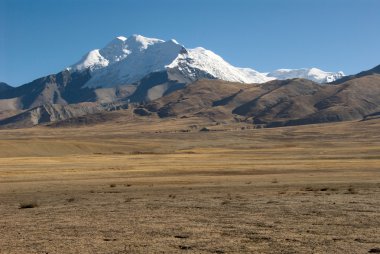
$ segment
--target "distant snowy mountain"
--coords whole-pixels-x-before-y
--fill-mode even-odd
[[[91,74],[91,79],[86,83],[85,87],[113,87],[119,85],[135,83],[140,80],[145,76],[153,72],[168,71],[170,78],[185,83],[194,81],[201,78],[207,78],[246,83],[262,83],[273,79],[252,69],[246,68],[238,68],[231,65],[211,51],[201,48],[187,49],[174,40],[165,41],[158,39],[144,37],[140,35],[134,35],[128,38],[120,36],[114,39],[103,48],[93,50],[88,53],[78,62],[67,69],[71,71],[77,71],[90,70]]]
[[[304,69],[279,69],[274,71],[267,74],[267,77],[269,77],[281,80],[297,78],[302,78],[311,80],[320,83],[328,83],[333,82],[343,77],[344,73],[340,71],[340,72],[333,73],[335,72],[326,72],[316,68],[312,68],[308,69],[306,68],[302,68]]]
[[[112,87],[139,82],[143,78],[151,73],[167,71],[169,80],[185,83],[190,83],[202,78],[217,79],[228,81],[246,83],[264,83],[276,79],[306,78],[321,83],[325,83],[332,82],[344,76],[343,72],[334,73],[330,72],[325,72],[316,68],[291,70],[292,69],[281,69],[268,73],[261,73],[249,68],[240,68],[232,66],[221,57],[209,50],[200,47],[193,49],[187,49],[174,40],[170,40],[166,41],[153,38],[147,38],[140,35],[133,35],[128,38],[121,36],[114,39],[103,48],[93,50],[88,53],[78,62],[68,68],[71,72],[89,70],[91,75],[90,79],[85,85],[85,87],[93,88],[100,87]]]
[[[120,36],[114,39],[102,49],[92,50],[77,63],[70,67],[69,70],[77,71],[81,71],[85,69],[89,69],[91,73],[91,79],[86,83],[86,87],[112,87],[125,84],[130,84],[138,81],[150,73],[165,70],[165,66],[169,64],[176,58],[183,47],[173,40],[167,41],[156,39],[148,38],[138,35],[134,35],[128,38]]]

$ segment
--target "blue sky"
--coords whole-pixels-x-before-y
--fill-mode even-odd
[[[28,82],[45,75],[58,72],[76,61],[89,50],[102,47],[113,38],[119,35],[141,34],[145,36],[166,39],[174,38],[179,42],[189,48],[201,46],[213,51],[235,66],[250,67],[262,72],[282,68],[316,67],[329,71],[343,70],[346,74],[353,74],[380,64],[380,0],[213,0],[66,0],[0,0],[0,80],[15,86]]]

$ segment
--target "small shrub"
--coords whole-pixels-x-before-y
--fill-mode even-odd
[[[127,203],[132,202],[133,198],[126,198],[124,202]]]
[[[179,245],[179,248],[182,250],[190,250],[193,248],[191,246],[181,245]]]
[[[346,194],[357,194],[358,193],[356,189],[355,191],[355,187],[354,189],[351,185],[347,190]]]
[[[369,250],[368,253],[380,253],[380,248],[373,248]]]
[[[23,209],[34,208],[39,206],[37,202],[35,201],[31,201],[33,202],[24,202],[19,204],[19,209]]]
[[[67,199],[65,200],[70,203],[75,201],[75,198],[72,197]]]
[[[231,203],[231,201],[229,200],[225,200],[221,202],[221,205],[227,205]]]
[[[189,238],[189,235],[185,234],[179,234],[181,235],[176,235],[173,237],[180,239],[185,239]]]

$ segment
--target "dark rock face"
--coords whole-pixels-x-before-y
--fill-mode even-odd
[[[127,98],[132,102],[145,102],[153,100],[151,99],[159,98],[170,93],[182,88],[186,85],[175,81],[169,80],[167,71],[163,71],[161,72],[155,72],[148,75],[141,80],[135,84],[137,88],[135,92]],[[158,87],[161,89],[153,89]]]
[[[88,103],[82,103],[66,105],[56,104],[45,104],[28,110],[16,115],[0,121],[0,126],[8,128],[13,128],[30,127],[41,124],[53,123],[68,120],[66,119],[76,118],[84,116],[103,112],[107,112],[124,109],[128,108],[128,105],[120,103],[118,104],[110,103],[112,104],[102,104],[94,102],[90,102]]]
[[[138,108],[134,109],[134,114],[136,114],[142,116],[148,116],[152,114],[152,113],[147,110],[143,108]]]
[[[0,94],[0,100],[3,99],[20,98],[21,104],[21,109],[28,109],[34,107],[40,106],[47,103],[54,104],[68,104],[86,101],[95,101],[96,96],[93,90],[81,87],[89,80],[90,76],[89,72],[79,72],[71,73],[68,71],[63,71],[63,72],[38,79],[24,85],[6,91]]]

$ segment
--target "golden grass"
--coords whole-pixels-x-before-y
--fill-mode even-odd
[[[153,119],[140,127],[135,123],[104,124],[79,128],[38,128],[0,131],[0,236],[0,253],[175,253],[181,252],[208,253],[329,253],[362,253],[379,246],[380,168],[380,120],[271,129],[241,130],[242,124],[218,125],[198,119],[164,120]],[[39,206],[32,209],[17,209],[24,200],[38,200]],[[199,128],[186,132],[180,132],[195,125],[211,128],[211,132],[199,132]]]

